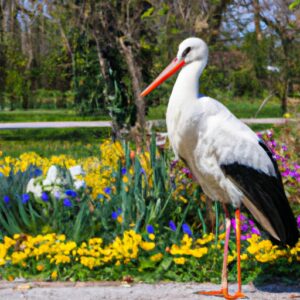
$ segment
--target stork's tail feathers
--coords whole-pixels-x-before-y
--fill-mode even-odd
[[[285,194],[279,178],[265,174],[247,166],[246,166],[235,163],[228,165],[222,165],[222,169],[229,178],[236,183],[243,192],[245,196],[243,203],[261,226],[268,232],[275,243],[293,246],[298,242],[299,234],[296,221]]]

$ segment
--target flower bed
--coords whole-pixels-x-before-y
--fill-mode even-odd
[[[224,233],[224,218],[216,204],[214,208],[218,221],[215,233],[209,233],[205,218],[206,212],[205,198],[189,171],[179,162],[172,162],[167,151],[155,148],[154,138],[148,151],[138,154],[124,144],[106,141],[100,145],[99,156],[76,160],[69,156],[54,156],[50,158],[43,158],[34,153],[26,153],[15,159],[5,156],[0,159],[0,225],[2,234],[0,246],[0,256],[1,274],[4,278],[11,279],[19,276],[52,280],[122,279],[124,275],[147,281],[160,279],[209,281],[219,281],[221,268]],[[265,268],[269,271],[276,267],[285,277],[300,262],[300,242],[293,248],[282,249],[274,245],[259,231],[254,222],[245,213],[242,217],[243,246],[242,259],[247,281],[256,278]],[[300,170],[287,148],[275,144],[272,134],[266,132],[265,136],[278,162],[289,194],[293,196],[299,191],[300,181]],[[235,263],[235,243],[231,240],[229,262]],[[232,279],[235,273],[234,267],[231,273]],[[300,227],[300,215],[297,221]]]

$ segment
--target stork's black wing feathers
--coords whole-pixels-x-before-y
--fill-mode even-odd
[[[299,234],[295,218],[290,207],[284,191],[281,178],[276,161],[273,159],[272,154],[264,143],[261,147],[265,150],[272,161],[276,172],[276,177],[268,175],[259,170],[237,163],[225,164],[221,165],[223,172],[234,181],[249,200],[264,216],[272,226],[280,240],[281,243],[293,246],[298,242]]]

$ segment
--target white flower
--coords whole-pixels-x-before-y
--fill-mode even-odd
[[[29,192],[33,193],[36,197],[41,197],[42,193],[42,187],[40,183],[38,182],[36,182],[35,178],[31,178],[28,183],[26,189],[26,193],[31,193]]]
[[[86,184],[84,180],[75,180],[74,183],[74,187],[75,189],[79,189],[83,187],[84,189],[86,186]]]
[[[84,170],[83,170],[81,165],[75,165],[77,166],[70,167],[69,170],[71,175],[73,179],[76,179],[76,176],[81,175],[85,175],[85,174]]]

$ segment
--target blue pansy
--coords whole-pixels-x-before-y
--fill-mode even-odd
[[[190,237],[192,234],[192,233],[190,228],[185,222],[182,226],[182,229],[184,233],[189,235]]]
[[[65,193],[66,195],[72,197],[76,197],[77,195],[77,193],[73,190],[66,190]]]
[[[63,200],[63,205],[66,207],[72,207],[72,203],[70,199],[66,198]]]
[[[42,192],[41,199],[45,202],[49,201],[49,194],[48,196],[47,192]]]
[[[122,175],[125,175],[127,171],[126,168],[122,168],[121,171]]]
[[[7,205],[10,201],[10,199],[8,195],[5,195],[3,198],[3,200]]]
[[[110,194],[111,192],[111,187],[106,187],[104,190],[104,191],[106,194]]]
[[[27,203],[30,199],[30,198],[29,194],[26,194],[26,193],[22,195],[22,202],[23,204]]]
[[[176,231],[177,228],[174,222],[174,221],[171,220],[169,223],[169,226],[171,230]]]
[[[146,229],[149,235],[150,234],[154,234],[154,227],[152,225],[148,225],[147,224]]]

